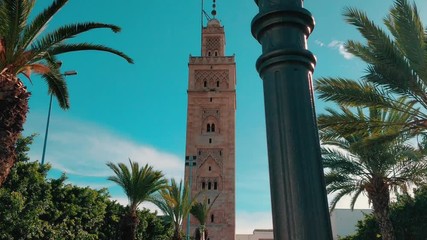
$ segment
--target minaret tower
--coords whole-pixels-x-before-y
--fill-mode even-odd
[[[214,0],[213,18],[208,20],[207,25],[202,27],[202,56],[196,57],[190,56],[189,63],[189,74],[187,120],[186,149],[185,180],[190,184],[192,197],[202,192],[198,198],[200,202],[206,197],[208,202],[213,204],[206,222],[206,228],[208,232],[208,240],[235,240],[235,135],[236,87],[236,68],[234,56],[225,56],[225,34],[223,26],[215,17],[216,13]],[[195,231],[199,224],[195,218],[191,217],[189,230],[192,237]],[[187,233],[187,220],[185,218],[183,231]]]

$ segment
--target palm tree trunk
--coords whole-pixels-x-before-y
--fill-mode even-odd
[[[26,120],[26,115],[28,111],[28,100],[30,95],[27,91],[26,88],[18,78],[12,74],[0,73],[0,188],[5,181],[16,160],[15,148],[16,142],[23,129],[23,126]]]
[[[382,240],[395,240],[394,230],[389,214],[390,194],[388,186],[382,178],[373,179],[373,188],[368,190],[368,194],[369,198],[372,202],[373,206],[373,213],[379,225],[381,234],[382,236]]]
[[[136,240],[137,226],[138,228],[139,222],[140,222],[136,211],[132,211],[132,210],[127,214],[125,215],[123,220],[122,223],[122,240]]]
[[[175,240],[179,240],[183,239],[181,237],[180,229],[180,225],[175,223],[175,229],[173,239]]]
[[[206,228],[203,224],[202,226],[201,224],[200,229],[201,240],[205,240],[206,238]]]

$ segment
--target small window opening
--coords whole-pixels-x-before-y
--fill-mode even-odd
[[[222,151],[220,150],[219,154],[220,152],[220,156],[222,156]]]
[[[207,124],[207,132],[211,132],[211,125],[209,124]]]
[[[214,220],[214,215],[212,213],[211,217],[211,221],[213,224]]]
[[[202,189],[205,189],[206,185],[205,182],[202,182]]]
[[[204,81],[204,87],[207,87],[207,81]]]
[[[209,139],[209,143],[212,143],[212,139],[210,137]]]
[[[199,150],[198,155],[201,155],[201,151],[200,152]]]
[[[216,50],[214,53],[215,56],[218,56],[218,52]]]
[[[208,56],[211,56],[211,51],[208,51]]]
[[[211,171],[211,166],[210,167],[209,165],[208,170]]]
[[[217,81],[217,87],[219,87],[219,81]]]
[[[212,102],[212,98],[210,98],[210,102]]]
[[[208,189],[209,191],[212,187],[212,186],[211,182],[208,182]]]
[[[210,204],[211,200],[210,202],[210,198],[208,198],[208,204]]]
[[[213,122],[211,126],[211,131],[214,132],[215,132],[215,124]]]
[[[214,182],[214,190],[217,190],[218,186],[217,182]]]

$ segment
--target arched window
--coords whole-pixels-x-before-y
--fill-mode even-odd
[[[211,125],[209,124],[207,124],[207,132],[211,132]]]
[[[202,189],[205,189],[205,185],[206,185],[204,181],[202,183]]]
[[[212,189],[211,188],[211,182],[208,182],[208,190]]]
[[[218,51],[215,51],[214,54],[214,56],[218,56]]]
[[[214,185],[214,190],[217,190],[218,186],[217,182],[215,180]]]
[[[211,56],[211,51],[208,51],[208,56]]]
[[[210,204],[211,200],[210,202],[210,198],[208,198],[208,204]]]
[[[215,124],[213,122],[211,126],[211,131],[214,132],[215,132]]]
[[[214,216],[215,215],[211,214],[211,223],[215,222],[214,221]]]
[[[209,139],[209,143],[212,143],[212,139],[210,137]]]
[[[216,84],[217,84],[217,87],[219,87],[220,82],[218,80]]]
[[[207,81],[204,81],[204,87],[207,87]]]

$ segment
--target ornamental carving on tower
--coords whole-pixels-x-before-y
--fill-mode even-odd
[[[206,160],[210,157],[214,160],[217,165],[222,169],[222,165],[223,159],[222,155],[223,155],[222,149],[218,148],[203,148],[198,150],[199,151],[199,155],[198,158],[200,162],[199,161],[198,166],[201,167]]]
[[[229,71],[227,70],[196,70],[195,72],[196,88],[218,88],[224,86],[228,88]]]

